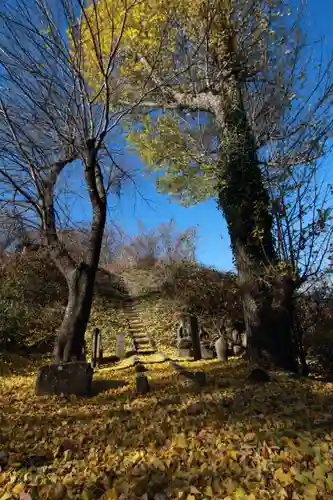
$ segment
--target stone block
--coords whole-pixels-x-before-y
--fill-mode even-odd
[[[191,358],[193,353],[192,354],[192,349],[188,348],[179,348],[178,351],[178,357],[183,358]]]
[[[54,364],[41,366],[38,371],[36,380],[35,389],[36,395],[69,395],[71,394],[81,396],[89,395],[91,392],[93,373],[93,369],[89,363],[81,362],[70,362],[63,364],[56,365]]]
[[[183,339],[179,339],[177,343],[177,347],[180,349],[188,349],[192,347],[192,340],[189,338],[181,338]]]

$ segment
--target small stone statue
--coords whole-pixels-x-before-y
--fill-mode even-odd
[[[200,340],[203,341],[207,341],[209,339],[209,335],[207,331],[201,326],[200,329]]]
[[[180,326],[177,333],[177,340],[178,356],[181,357],[191,357],[192,355],[192,340],[187,330],[184,317],[183,319],[182,317]]]
[[[231,334],[232,340],[232,344],[233,354],[236,356],[238,356],[242,353],[243,349],[242,344],[242,340],[238,330],[234,329],[233,329]]]
[[[214,355],[210,344],[209,335],[207,331],[201,326],[200,329],[200,334],[201,354],[203,359],[210,359],[214,358]]]

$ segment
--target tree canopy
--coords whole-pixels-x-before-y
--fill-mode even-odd
[[[147,169],[158,173],[157,184],[160,191],[171,194],[184,204],[195,203],[216,194],[216,163],[233,150],[242,147],[243,138],[229,126],[225,128],[226,108],[235,106],[230,77],[236,75],[242,86],[244,104],[254,133],[258,149],[280,133],[282,117],[290,107],[295,96],[292,83],[301,70],[297,67],[295,50],[299,44],[300,34],[288,17],[292,13],[286,3],[280,0],[202,0],[194,2],[161,2],[151,1],[126,3],[103,0],[95,9],[92,5],[87,9],[84,27],[87,33],[84,49],[88,79],[95,83],[101,75],[97,60],[90,56],[93,52],[95,31],[102,32],[103,44],[99,50],[102,61],[122,33],[122,46],[112,74],[115,89],[125,79],[124,92],[115,94],[116,105],[124,105],[136,95],[146,93],[140,104],[137,123],[132,126],[128,136],[130,145],[141,155]],[[109,18],[111,12],[113,20],[111,24],[104,20]]]

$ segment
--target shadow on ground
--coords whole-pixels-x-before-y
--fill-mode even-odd
[[[121,387],[125,387],[129,383],[124,380],[111,380],[97,379],[92,381],[92,396],[95,396],[105,392],[113,389],[117,389]]]

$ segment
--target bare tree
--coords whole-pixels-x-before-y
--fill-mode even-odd
[[[119,184],[124,174],[113,157],[113,146],[110,142],[111,132],[116,132],[126,114],[133,108],[134,104],[119,110],[114,100],[112,72],[121,44],[122,30],[110,43],[107,57],[101,57],[100,48],[102,42],[98,32],[94,34],[94,57],[99,65],[100,77],[95,86],[87,83],[86,74],[87,69],[82,56],[82,41],[87,31],[93,31],[84,10],[85,3],[80,0],[17,0],[13,2],[5,0],[0,9],[0,178],[2,206],[15,207],[16,212],[40,229],[41,240],[59,269],[66,278],[68,286],[68,303],[62,323],[57,335],[54,354],[57,363],[80,358],[91,307],[96,272],[100,256],[107,211],[108,195],[111,188]],[[91,225],[87,238],[87,251],[79,260],[74,259],[59,235],[62,201],[61,182],[69,165],[83,181],[88,194],[92,212]],[[92,9],[97,2],[91,1]]]
[[[173,219],[167,222],[159,224],[156,228],[147,229],[141,221],[138,222],[138,234],[133,237],[123,238],[114,249],[114,261],[119,267],[144,266],[151,267],[158,263],[170,264],[171,263],[185,261],[195,261],[195,251],[196,233],[195,228],[190,228],[184,231],[179,231]]]
[[[0,259],[6,251],[12,251],[16,249],[17,245],[23,241],[25,234],[25,230],[23,221],[21,216],[17,214],[15,210],[11,210],[0,208]]]

